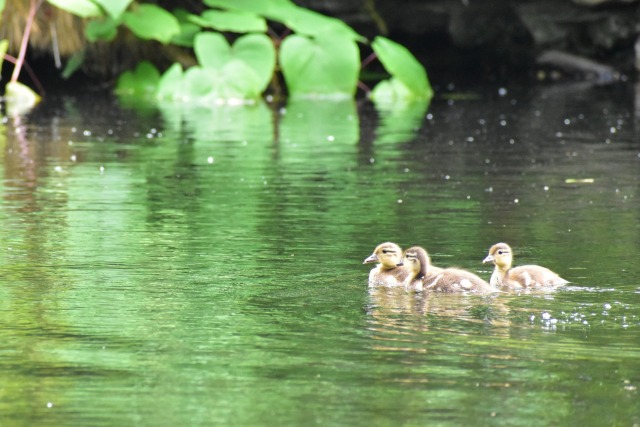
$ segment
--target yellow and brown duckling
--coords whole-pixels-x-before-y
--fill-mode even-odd
[[[431,271],[428,254],[424,248],[418,246],[409,248],[405,251],[402,263],[408,274],[405,280],[405,287],[410,290],[450,293],[480,293],[484,294],[497,291],[498,290],[474,274],[467,271],[455,268],[437,269],[440,271]]]
[[[408,273],[403,267],[397,265],[402,263],[402,250],[397,244],[390,242],[386,242],[378,245],[370,256],[363,261],[363,264],[378,262],[379,264],[371,270],[369,276],[369,285],[374,286],[378,285],[385,286],[399,286],[403,285]]]
[[[512,250],[508,244],[504,243],[497,243],[490,248],[488,256],[483,261],[483,263],[491,262],[496,266],[490,279],[491,285],[505,288],[514,289],[552,287],[556,287],[564,285],[569,282],[547,268],[535,265],[525,265],[512,268],[513,256]]]

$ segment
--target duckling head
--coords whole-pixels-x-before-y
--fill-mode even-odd
[[[390,269],[395,268],[402,263],[402,249],[397,244],[390,242],[386,242],[377,246],[372,254],[363,261],[363,264],[377,262],[381,264],[386,269]]]
[[[406,250],[402,262],[403,264],[414,278],[422,278],[426,276],[429,265],[429,257],[425,249],[417,245]]]
[[[504,243],[497,243],[490,248],[488,256],[483,260],[483,263],[491,262],[495,265],[502,270],[508,270],[511,266],[513,257],[511,248],[508,244]]]

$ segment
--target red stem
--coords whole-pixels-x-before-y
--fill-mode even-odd
[[[21,44],[20,50],[13,72],[12,76],[10,81],[14,83],[17,82],[26,53],[27,48],[31,29],[37,10],[42,2],[42,0],[30,0],[30,5],[29,14],[26,21],[25,30]]]
[[[41,96],[45,96],[45,90],[43,86],[35,74],[33,70],[26,61],[21,65],[23,65],[27,73],[37,88]],[[9,62],[15,65],[17,63],[17,59],[11,55],[5,54],[4,56],[4,60]]]

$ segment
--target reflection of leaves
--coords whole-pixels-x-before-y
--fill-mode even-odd
[[[427,101],[413,101],[415,102],[393,103],[377,103],[375,104],[380,116],[380,123],[377,134],[378,134],[376,141],[382,143],[388,143],[405,142],[411,139],[415,136],[416,131],[420,128],[429,104]]]
[[[260,143],[272,142],[274,133],[271,112],[264,102],[259,102],[253,105],[220,105],[192,107],[170,103],[158,103],[159,107],[167,125],[176,132],[180,131],[183,123],[195,140],[207,141],[243,141],[260,139]]]
[[[324,101],[304,99],[292,99],[287,103],[286,114],[281,118],[280,129],[281,141],[292,141],[307,142],[311,144],[355,144],[359,139],[359,124],[357,111],[354,99],[347,99],[336,101]]]

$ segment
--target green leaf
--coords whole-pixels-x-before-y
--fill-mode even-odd
[[[286,81],[290,96],[321,97],[352,97],[356,91],[359,71],[359,52],[357,44],[349,38],[337,37],[310,38],[297,35],[292,35],[285,38],[280,47],[280,64]]]
[[[198,34],[195,39],[194,46],[195,53],[199,63],[205,68],[211,69],[221,73],[233,59],[239,61],[254,71],[249,73],[237,64],[232,66],[239,69],[243,76],[230,74],[224,77],[228,85],[236,85],[243,88],[242,92],[253,97],[255,93],[262,93],[268,85],[274,73],[276,56],[275,48],[269,37],[263,34],[249,34],[238,38],[231,48],[226,39],[219,33],[208,32]]]
[[[339,37],[362,42],[367,40],[342,21],[301,7],[296,7],[289,10],[281,17],[281,22],[296,33],[313,37],[339,36]]]
[[[102,10],[97,4],[90,0],[46,0],[51,4],[58,8],[80,17],[86,18],[102,16],[103,14]]]
[[[118,20],[126,9],[127,9],[133,0],[92,0],[97,4],[101,6],[108,14],[111,17],[115,20]]]
[[[5,91],[5,101],[8,115],[19,115],[27,112],[35,106],[41,99],[34,91],[25,85],[19,82],[10,82],[6,84]]]
[[[85,50],[80,50],[72,55],[69,59],[62,73],[62,78],[67,79],[76,71],[81,67],[84,62],[85,58]]]
[[[4,0],[0,0],[0,12],[1,14],[4,10],[6,1]]]
[[[160,79],[160,74],[153,64],[147,61],[141,61],[133,71],[127,71],[120,75],[116,87],[116,92],[120,94],[141,95],[148,95],[153,93],[157,90]]]
[[[410,91],[408,95],[412,98],[430,100],[433,95],[433,91],[429,83],[426,71],[422,65],[417,60],[406,48],[384,37],[379,36],[374,39],[372,44],[372,48],[387,71]]]
[[[302,7],[298,6],[289,0],[264,0],[260,1],[252,0],[204,0],[204,3],[211,7],[215,7],[237,11],[241,11],[263,16],[268,19],[282,23],[295,32],[301,34],[309,36],[316,36],[337,35],[361,42],[366,41],[364,37],[360,35],[345,23],[335,18],[329,17]]]
[[[119,24],[119,22],[107,16],[100,19],[96,19],[89,22],[88,23],[85,29],[85,33],[88,40],[92,42],[99,41],[97,40],[112,41],[116,37]]]
[[[220,8],[228,10],[241,11],[264,16],[270,19],[274,16],[279,16],[289,10],[293,7],[297,7],[289,0],[215,0],[204,0],[204,2],[207,6]]]
[[[157,95],[158,99],[179,99],[184,96],[183,81],[183,77],[184,75],[182,67],[179,63],[175,63],[164,73],[160,79],[158,86]]]
[[[199,64],[205,68],[220,69],[225,63],[229,61],[231,55],[229,44],[226,39],[222,34],[213,32],[202,32],[204,33],[197,34],[194,40],[194,51]]]
[[[255,90],[259,93],[264,92],[272,79],[275,70],[276,58],[276,51],[272,41],[269,37],[264,34],[248,34],[237,39],[233,45],[232,50],[232,56],[240,60],[254,70],[257,80]]]
[[[191,15],[191,21],[201,26],[215,29],[219,31],[226,31],[240,33],[259,32],[263,33],[267,31],[267,25],[265,19],[258,16],[252,13],[240,11],[230,11],[208,10],[201,14],[201,16]]]
[[[178,20],[180,27],[180,32],[172,38],[171,43],[181,46],[192,48],[194,44],[194,38],[201,30],[199,26],[190,21],[192,15],[184,9],[178,8],[173,10],[173,14]]]
[[[127,11],[122,15],[125,25],[137,36],[144,39],[151,39],[159,41],[166,44],[175,36],[180,33],[180,26],[178,21],[175,16],[163,9],[155,5],[146,3],[140,5],[132,11]]]
[[[390,78],[390,79],[379,82],[372,91],[369,97],[376,102],[387,104],[392,104],[396,102],[401,102],[409,100],[413,98],[411,90],[399,80],[394,77]]]

